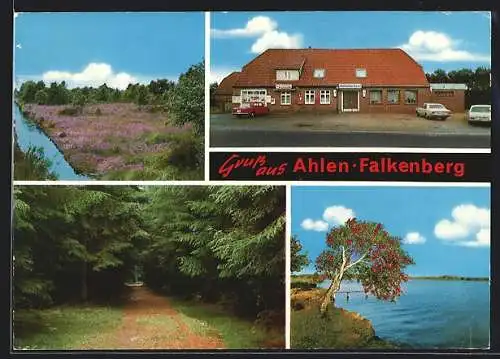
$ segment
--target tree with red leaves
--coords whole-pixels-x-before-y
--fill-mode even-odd
[[[362,284],[365,293],[374,295],[377,299],[393,301],[401,295],[401,284],[407,281],[408,277],[404,272],[406,267],[414,263],[413,259],[401,248],[401,239],[389,234],[380,223],[376,223],[349,219],[345,224],[332,229],[327,235],[326,240],[327,248],[316,258],[316,270],[321,276],[323,280],[332,280],[320,307],[321,313],[326,313],[329,304],[333,302],[343,279],[355,279]]]

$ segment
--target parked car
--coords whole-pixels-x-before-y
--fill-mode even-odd
[[[232,114],[235,116],[247,116],[252,117],[260,115],[265,115],[269,113],[269,107],[264,104],[265,103],[259,102],[255,102],[251,103],[244,103],[240,105],[237,107],[233,108]]]
[[[484,123],[491,123],[491,105],[472,105],[468,111],[467,114],[467,119],[469,124]]]
[[[417,107],[416,112],[417,117],[423,117],[427,119],[434,119],[445,120],[451,116],[451,111],[447,109],[444,105],[436,103],[424,103],[422,107]]]

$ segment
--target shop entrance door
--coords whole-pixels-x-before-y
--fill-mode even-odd
[[[342,91],[342,112],[358,112],[359,110],[359,91]]]

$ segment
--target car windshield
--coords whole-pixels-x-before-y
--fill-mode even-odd
[[[439,104],[432,104],[434,105],[429,105],[429,108],[434,109],[444,109],[444,106]]]
[[[479,113],[490,113],[491,111],[491,106],[473,106],[472,108],[471,106],[470,112]]]

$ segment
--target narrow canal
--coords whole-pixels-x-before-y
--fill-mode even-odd
[[[13,104],[13,115],[18,144],[20,148],[23,152],[27,152],[30,147],[39,147],[43,148],[45,157],[51,161],[50,169],[57,175],[59,180],[88,180],[92,178],[77,174],[71,166],[66,160],[63,155],[51,140],[41,130],[31,123],[25,118],[16,104]],[[19,178],[15,180],[24,180]]]

